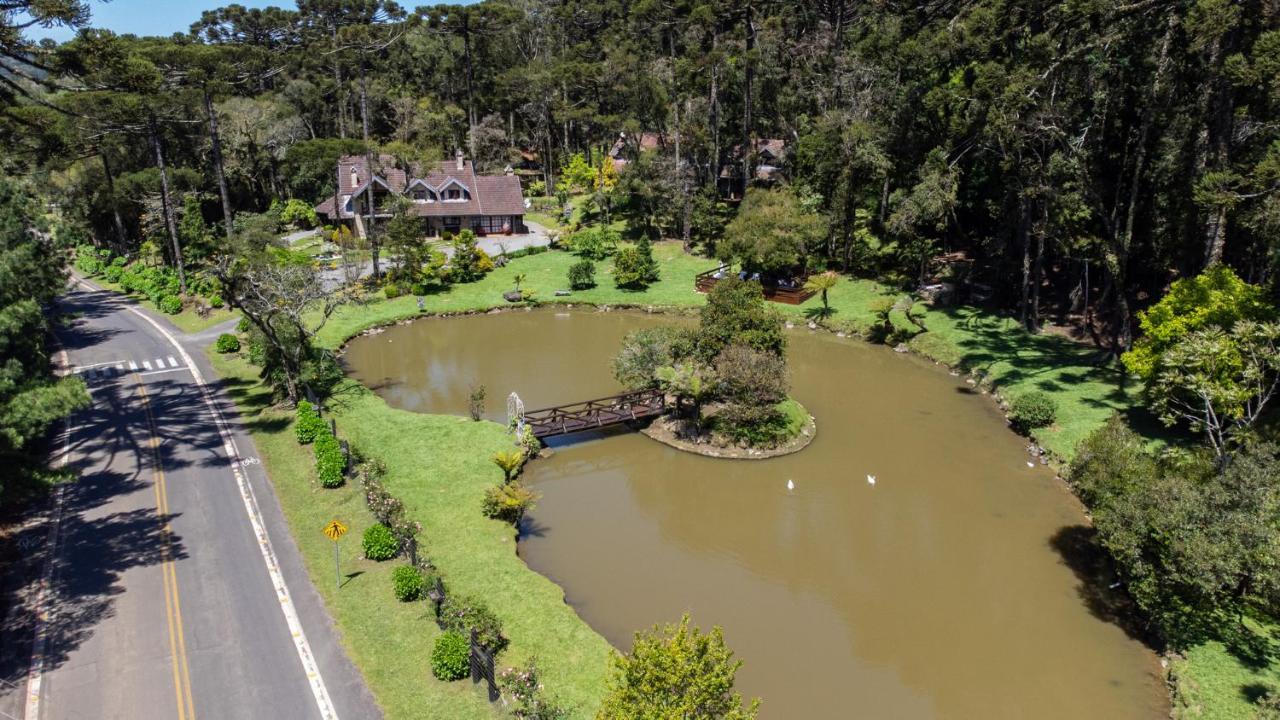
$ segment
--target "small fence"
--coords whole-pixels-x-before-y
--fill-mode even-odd
[[[794,286],[789,287],[776,284],[761,284],[762,290],[765,299],[774,302],[793,305],[800,305],[818,293],[814,290],[808,290],[803,287],[803,280]],[[718,268],[700,273],[695,277],[695,290],[700,293],[708,293],[719,281],[729,273],[728,265],[723,265]]]

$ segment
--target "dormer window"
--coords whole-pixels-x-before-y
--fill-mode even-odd
[[[414,201],[419,202],[426,202],[428,199],[428,194],[426,189],[422,188],[417,188],[412,191],[411,196]]]

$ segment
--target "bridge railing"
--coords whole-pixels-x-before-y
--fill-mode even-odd
[[[525,424],[533,431],[535,437],[563,434],[651,417],[662,413],[666,410],[665,395],[659,390],[650,389],[525,412]]]

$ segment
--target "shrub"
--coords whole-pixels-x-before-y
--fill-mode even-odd
[[[383,291],[387,300],[393,299],[401,295],[401,290],[397,283],[389,282],[384,286]]]
[[[560,705],[556,700],[545,695],[540,672],[534,659],[530,659],[526,669],[508,668],[501,673],[497,681],[504,695],[510,698],[512,703],[511,713],[522,720],[563,720],[570,717],[568,709]]]
[[[788,382],[785,362],[778,355],[739,345],[729,345],[716,357],[715,366],[719,379],[718,392],[726,404],[716,417],[725,432],[736,440],[745,441],[753,445],[768,445],[780,440],[786,431],[786,419],[776,406],[787,398]]]
[[[236,333],[246,333],[252,328],[250,321],[246,317],[242,316],[237,323],[236,328]]]
[[[89,275],[96,275],[104,269],[106,259],[110,254],[110,250],[99,249],[87,244],[83,244],[76,247],[77,256],[75,264],[81,271]]]
[[[657,387],[656,371],[660,367],[676,364],[692,353],[695,338],[690,331],[680,327],[664,325],[631,331],[624,338],[621,348],[612,361],[613,377],[626,388],[639,389]]]
[[[292,224],[305,229],[313,227],[318,224],[318,217],[314,210],[309,203],[295,198],[287,201],[280,213],[281,222]]]
[[[383,524],[377,523],[367,528],[364,533],[362,541],[362,548],[366,558],[379,562],[395,558],[399,552],[399,544],[390,528]]]
[[[112,262],[103,269],[103,275],[106,280],[111,283],[119,284],[125,271],[125,259],[122,257],[115,257]]]
[[[477,634],[477,641],[483,646],[495,652],[502,650],[507,645],[507,640],[502,633],[502,623],[484,603],[474,598],[457,594],[449,595],[441,606],[440,621],[445,629],[467,637],[473,629]]]
[[[469,674],[470,666],[470,645],[467,638],[456,632],[447,632],[437,637],[431,656],[432,674],[438,679],[444,681],[453,681],[462,679]]]
[[[589,259],[584,259],[570,266],[567,277],[570,287],[575,290],[580,290],[590,288],[595,286],[595,264]]]
[[[295,434],[299,444],[307,444],[312,442],[322,433],[329,432],[323,420],[310,402],[306,401],[300,401],[297,406],[296,413]]]
[[[418,568],[408,565],[404,565],[394,569],[392,575],[395,597],[402,602],[409,602],[421,599],[426,589],[426,584],[424,576]]]
[[[341,448],[336,438],[326,429],[316,435],[313,447],[315,453],[317,473],[321,486],[327,488],[335,488],[343,485],[346,461]]]
[[[484,385],[471,387],[469,394],[469,413],[473,421],[477,421],[481,420],[484,414],[487,391]]]
[[[214,294],[208,297],[208,302],[211,307],[217,309],[224,308],[225,302],[221,295]]]
[[[215,343],[215,351],[222,354],[237,352],[240,350],[240,341],[235,335],[227,333],[220,334]]]
[[[536,492],[530,489],[519,482],[510,482],[502,485],[490,487],[486,492],[482,502],[482,511],[486,517],[502,520],[514,524],[518,523],[525,513],[534,507],[539,496]]]
[[[176,314],[182,311],[182,300],[175,295],[163,295],[157,302],[158,307],[164,314]]]
[[[646,238],[641,238],[637,245],[620,250],[615,257],[614,266],[614,276],[616,285],[621,288],[643,288],[659,279],[659,271],[658,266],[652,254],[652,247],[650,241]]]
[[[519,472],[525,460],[525,456],[524,452],[517,450],[504,450],[494,454],[491,459],[503,472],[504,476],[504,482],[510,482]]]
[[[1034,429],[1049,426],[1055,421],[1057,409],[1057,402],[1047,394],[1041,391],[1033,391],[1022,394],[1013,400],[1010,411],[1010,420],[1012,424],[1019,432],[1026,433]]]
[[[577,254],[584,258],[592,260],[602,260],[614,253],[621,237],[616,230],[603,226],[593,226],[575,232],[568,240],[569,247]]]

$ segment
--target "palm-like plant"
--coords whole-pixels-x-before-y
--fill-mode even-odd
[[[500,468],[504,474],[504,482],[509,483],[519,471],[524,463],[525,457],[523,452],[516,450],[507,450],[497,452],[492,458],[492,462]]]
[[[688,400],[692,405],[692,420],[695,425],[700,427],[702,404],[712,397],[715,390],[716,379],[714,373],[710,368],[690,362],[683,362],[673,366],[665,366],[658,368],[655,374],[658,381],[663,390],[675,396],[677,405],[677,416],[683,415],[684,402]]]
[[[839,280],[838,274],[833,271],[826,272],[812,276],[805,282],[804,289],[817,292],[820,292],[823,307],[821,314],[823,318],[829,317],[830,313],[830,308],[828,298],[828,291],[835,287]]]
[[[513,280],[516,292],[519,292],[521,284],[527,279],[527,275],[524,273],[518,273],[514,275]]]

